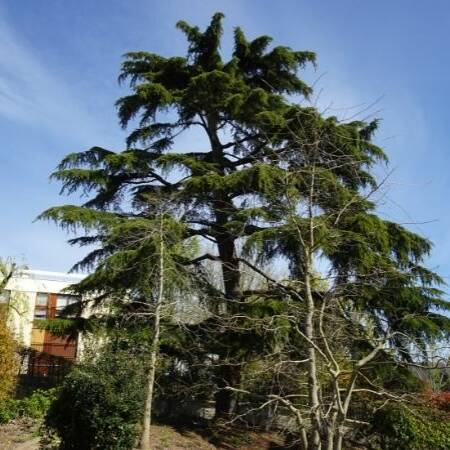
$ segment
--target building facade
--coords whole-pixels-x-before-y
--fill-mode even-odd
[[[33,270],[21,270],[9,280],[5,290],[1,296],[0,301],[7,304],[9,325],[17,341],[22,348],[30,349],[36,354],[64,358],[70,360],[75,359],[80,352],[82,344],[79,335],[70,340],[66,337],[56,336],[50,332],[39,328],[39,320],[61,317],[64,307],[79,301],[78,297],[68,294],[65,289],[82,279],[83,275],[70,275],[62,273]]]

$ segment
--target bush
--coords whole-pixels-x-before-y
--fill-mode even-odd
[[[125,450],[133,448],[139,431],[139,425],[143,412],[144,392],[144,372],[142,363],[136,358],[131,357],[130,353],[124,351],[106,352],[96,359],[91,359],[77,366],[73,370],[65,379],[60,389],[58,397],[51,407],[46,418],[46,424],[50,432],[54,431],[59,437],[61,441],[60,448],[66,450],[79,449]]]
[[[16,383],[18,366],[17,350],[15,342],[7,325],[6,312],[0,307],[0,402],[6,400],[14,389]]]
[[[16,400],[9,399],[0,403],[0,424],[4,424],[9,422],[19,416],[18,409],[18,401]]]
[[[52,403],[56,397],[56,389],[50,389],[48,390],[37,390],[30,396],[23,399],[8,399],[0,403],[0,423],[7,423],[14,419],[23,417],[35,419],[42,419],[47,413]]]
[[[448,450],[450,447],[450,423],[448,415],[439,412],[430,408],[421,407],[413,410],[400,406],[396,406],[378,411],[374,419],[374,430],[380,437],[382,450]]]

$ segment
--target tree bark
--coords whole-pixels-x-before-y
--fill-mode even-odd
[[[336,438],[336,442],[335,446],[333,450],[342,450],[343,441],[343,437],[344,433],[343,432],[341,429],[338,429],[337,435]]]
[[[221,368],[219,366],[217,377],[218,390],[215,395],[215,414],[216,418],[224,418],[232,416],[236,409],[238,401],[238,396],[237,392],[230,390],[226,390],[226,386],[235,387],[239,387],[241,366],[232,365],[223,361]],[[225,298],[231,300],[239,295],[240,285],[240,276],[239,263],[236,258],[234,240],[229,236],[224,235],[218,238],[219,255],[221,259]],[[222,313],[227,314],[233,314],[233,309],[231,303],[225,302]]]
[[[307,308],[305,324],[305,334],[308,340],[308,390],[310,411],[310,415],[312,430],[312,439],[310,448],[314,450],[321,450],[321,424],[320,411],[319,388],[317,377],[317,364],[316,351],[313,344],[315,339],[314,332],[314,319],[315,307],[311,289],[311,271],[309,262],[305,263],[305,293]]]
[[[215,418],[229,418],[235,413],[238,403],[238,395],[236,392],[226,389],[227,386],[236,387],[240,386],[240,375],[241,371],[239,366],[223,365],[221,368],[218,379],[218,390],[215,395],[215,405],[216,409]]]
[[[154,321],[154,333],[151,345],[150,358],[150,366],[147,378],[147,394],[144,408],[143,425],[140,446],[140,450],[151,450],[150,434],[154,387],[157,361],[159,351],[161,312],[164,299],[164,251],[163,228],[163,222],[161,217],[160,240],[159,271],[158,292],[155,306]]]
[[[221,267],[225,298],[231,300],[238,298],[240,293],[241,275],[239,262],[237,258],[235,242],[237,238],[226,229],[233,206],[232,201],[227,194],[220,192],[215,194],[212,207],[215,217],[216,238]],[[224,389],[228,386],[238,387],[240,382],[240,367],[224,363],[218,370],[217,378],[218,390],[215,395],[215,418],[231,416],[236,410],[238,395],[235,391]],[[207,130],[210,141],[213,161],[217,164],[219,175],[225,176],[225,170],[223,166],[223,147],[220,141],[217,130],[217,118],[210,114],[207,119]],[[233,313],[231,303],[226,301],[221,306],[221,314]]]

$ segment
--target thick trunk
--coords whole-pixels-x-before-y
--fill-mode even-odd
[[[150,365],[147,377],[147,392],[144,410],[140,448],[142,450],[151,450],[150,437],[150,432],[153,400],[155,379],[156,369],[159,350],[161,314],[164,296],[164,245],[163,236],[162,221],[161,219],[160,240],[159,273],[158,288],[158,293],[156,301],[154,316],[154,333],[151,345],[150,358]]]
[[[224,292],[226,298],[232,300],[237,298],[240,293],[240,279],[241,277],[239,263],[236,256],[235,239],[233,236],[225,235],[217,238],[219,254],[221,259],[223,283],[224,283]]]
[[[240,292],[241,276],[239,262],[237,258],[235,241],[238,238],[227,230],[227,225],[233,210],[232,200],[226,193],[217,192],[212,204],[215,217],[215,231],[219,257],[221,261],[222,277],[226,301],[221,304],[220,313],[229,315],[235,313],[232,301],[238,297]],[[215,395],[215,401],[216,417],[229,417],[235,412],[237,405],[237,394],[225,387],[239,387],[240,379],[240,367],[223,361],[217,372],[217,378],[218,390]],[[225,176],[225,170],[223,163],[223,149],[218,134],[217,117],[210,115],[207,120],[208,134],[210,140],[213,160],[217,165],[219,174]]]
[[[216,418],[230,418],[235,412],[237,407],[238,401],[237,393],[226,389],[227,386],[238,387],[240,383],[240,366],[224,365],[220,369],[218,380],[218,390],[215,395]]]
[[[218,390],[215,396],[215,402],[216,418],[232,417],[236,409],[238,401],[238,397],[237,393],[231,390],[226,390],[226,386],[238,388],[240,383],[240,374],[241,370],[240,366],[229,364],[224,360],[218,370],[217,378]],[[225,232],[217,237],[219,255],[221,258],[222,272],[225,296],[227,300],[231,300],[236,299],[239,294],[240,288],[240,272],[239,263],[236,258],[236,253],[234,237]],[[232,302],[226,301],[220,312],[229,316],[236,312]],[[221,210],[217,215],[219,218],[223,218]],[[235,365],[238,361],[232,361]]]
[[[217,378],[218,390],[215,396],[215,400],[216,418],[223,418],[232,416],[236,409],[237,405],[237,393],[231,390],[225,389],[228,387],[238,388],[240,383],[240,366],[229,364],[224,361],[218,370]],[[239,264],[236,258],[234,240],[226,235],[223,239],[218,239],[219,254],[221,258],[222,270],[224,289],[226,299],[233,300],[238,295],[240,287],[240,275]],[[230,315],[234,313],[233,303],[225,302],[221,312]],[[231,362],[236,363],[236,361]]]

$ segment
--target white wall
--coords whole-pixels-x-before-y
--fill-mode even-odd
[[[31,342],[32,328],[36,296],[38,292],[47,293],[59,293],[64,289],[83,278],[83,275],[69,275],[62,273],[28,270],[23,270],[9,281],[5,289],[11,290],[9,323],[14,334],[19,343],[25,346],[30,346]]]

